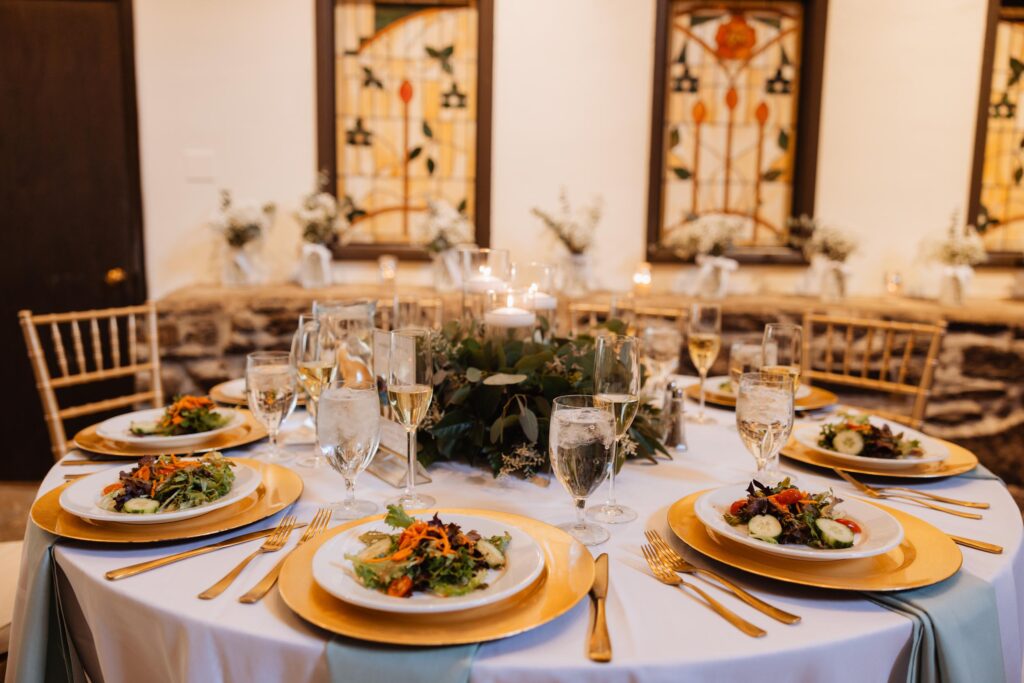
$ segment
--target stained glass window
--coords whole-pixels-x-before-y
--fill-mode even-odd
[[[472,220],[477,209],[478,7],[475,0],[400,3],[387,0],[334,0],[335,159],[338,197],[344,201],[354,226],[353,243],[421,246],[426,239],[419,229],[430,200],[443,200],[463,211]]]
[[[1004,8],[995,31],[995,43],[988,103],[983,165],[981,170],[980,197],[976,219],[978,228],[989,251],[1024,252],[1024,86],[1024,11],[1014,8]]]
[[[662,59],[666,60],[662,129],[655,131],[654,144],[661,144],[659,169],[650,182],[660,184],[660,199],[651,211],[658,211],[656,241],[659,245],[674,230],[708,214],[728,216],[743,225],[737,247],[772,248],[787,245],[786,222],[793,212],[795,153],[798,142],[797,118],[799,106],[805,3],[797,1],[747,1],[705,2],[694,0],[670,0]]]

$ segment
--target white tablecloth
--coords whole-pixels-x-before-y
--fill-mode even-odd
[[[779,607],[804,617],[797,626],[783,625],[726,596],[720,598],[743,616],[768,630],[768,637],[752,640],[682,592],[654,581],[638,552],[645,526],[670,536],[666,521],[667,506],[692,491],[746,478],[754,466],[733,428],[733,413],[708,409],[720,420],[717,426],[688,425],[690,450],[671,462],[627,464],[618,483],[619,498],[641,513],[636,522],[611,527],[612,540],[591,550],[611,555],[611,581],[608,614],[615,661],[596,665],[585,658],[585,640],[591,608],[587,599],[557,620],[525,634],[481,646],[470,680],[479,683],[518,681],[748,681],[755,672],[767,672],[773,681],[887,681],[906,668],[911,622],[854,594],[795,587],[730,571],[731,576]],[[100,681],[327,681],[325,646],[329,635],[304,622],[287,608],[275,590],[258,605],[243,605],[236,600],[277,561],[273,555],[256,560],[218,600],[200,601],[195,596],[257,546],[252,542],[113,583],[102,578],[106,571],[206,542],[117,550],[63,543],[54,552],[82,612],[71,615],[74,637],[89,670]],[[923,485],[927,490],[993,503],[980,522],[892,502],[951,533],[987,540],[1005,546],[1003,556],[964,549],[964,570],[995,585],[1008,681],[1021,681],[1022,592],[1021,514],[998,481],[960,478]],[[490,474],[458,464],[441,464],[430,469],[434,482],[424,488],[444,506],[498,509],[558,524],[573,517],[569,497],[555,480],[547,488],[519,480],[495,481]],[[310,519],[317,505],[338,499],[344,490],[341,478],[326,467],[315,471],[296,466],[307,487],[296,508],[300,519]],[[853,493],[846,485],[783,461],[784,467],[798,473],[803,486],[813,489],[831,486],[846,494]],[[360,495],[382,503],[396,491],[366,473],[358,480]],[[63,474],[84,469],[57,467],[49,473],[40,491],[61,485]],[[289,425],[297,426],[304,415],[296,414]],[[604,488],[592,500],[603,499]]]

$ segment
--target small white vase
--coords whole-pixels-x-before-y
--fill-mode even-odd
[[[581,297],[591,290],[591,279],[589,257],[585,252],[578,254],[570,254],[566,261],[563,273],[562,289],[563,293],[570,297]]]
[[[455,249],[450,249],[439,252],[432,253],[432,273],[434,289],[438,292],[451,292],[461,289],[461,276],[458,255]]]
[[[699,268],[695,282],[693,294],[699,297],[707,299],[721,299],[727,296],[730,274],[738,269],[738,261],[727,257],[706,255],[702,254],[696,257],[696,262]]]
[[[968,265],[945,265],[942,271],[939,297],[939,301],[942,305],[959,307],[963,306],[974,274],[973,268]]]
[[[247,246],[237,247],[227,245],[224,251],[221,278],[222,284],[226,286],[246,286],[258,284],[261,278],[260,269],[254,253]]]
[[[332,257],[331,252],[325,245],[308,243],[303,243],[300,256],[298,280],[301,286],[308,289],[325,287],[330,285],[332,281],[331,263]]]

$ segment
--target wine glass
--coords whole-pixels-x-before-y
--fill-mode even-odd
[[[379,398],[373,385],[368,383],[354,388],[343,382],[336,381],[331,383],[320,396],[316,422],[317,441],[328,462],[345,480],[346,492],[345,501],[332,505],[336,519],[358,519],[375,513],[379,506],[371,501],[355,499],[355,479],[371,462],[379,445],[381,425]]]
[[[609,409],[597,406],[593,396],[565,395],[553,400],[549,430],[549,452],[553,473],[574,500],[576,515],[575,521],[558,526],[585,545],[597,545],[608,540],[611,536],[604,527],[586,522],[584,515],[586,500],[601,484],[609,470],[615,438],[615,421]]]
[[[760,342],[756,343],[741,341],[731,344],[729,358],[729,374],[731,386],[731,393],[735,396],[738,391],[740,378],[744,374],[760,370],[762,363],[762,346]]]
[[[630,427],[638,409],[640,386],[639,340],[633,337],[605,333],[596,342],[594,369],[594,402],[596,406],[611,410],[615,424],[615,436],[610,467],[608,499],[605,504],[597,506],[588,511],[588,515],[595,520],[608,523],[623,523],[635,520],[638,514],[632,509],[617,503],[615,499],[615,477],[624,462],[624,454],[617,446]]]
[[[327,325],[311,316],[304,314],[300,315],[298,329],[293,339],[291,355],[291,362],[296,371],[299,384],[305,391],[307,397],[306,408],[315,422],[317,416],[319,399],[322,392],[335,378],[338,370],[336,362],[336,343]],[[298,459],[297,464],[306,467],[317,468],[322,466],[325,462],[319,446],[314,446],[313,454],[304,456]]]
[[[766,485],[774,485],[781,477],[778,468],[779,452],[788,441],[794,422],[793,392],[790,377],[766,374],[762,372],[742,374],[737,391],[736,416],[737,429],[746,448],[754,457],[756,462],[755,479]]]
[[[769,323],[765,328],[762,344],[762,362],[761,373],[789,378],[794,394],[799,386],[802,362],[802,326],[788,323]]]
[[[416,430],[427,414],[432,398],[433,363],[430,332],[420,328],[404,328],[390,332],[387,394],[394,416],[405,429],[408,435],[408,466],[406,487],[396,503],[407,509],[429,507],[435,503],[435,498],[415,492],[415,480],[417,457]]]
[[[691,421],[702,424],[715,424],[715,419],[705,414],[705,383],[709,369],[713,364],[719,352],[721,343],[721,307],[717,304],[695,303],[691,306],[688,324],[688,348],[691,360],[700,374],[699,413]]]
[[[249,408],[258,421],[267,428],[270,444],[267,459],[271,461],[281,461],[289,459],[291,455],[281,451],[278,444],[278,437],[281,425],[293,411],[296,403],[298,387],[294,370],[290,362],[289,352],[273,351],[262,351],[248,354],[246,360],[246,389]]]
[[[683,340],[681,331],[675,326],[651,324],[645,327],[642,334],[644,357],[645,361],[653,370],[650,382],[650,390],[652,394],[657,395],[663,390],[668,377],[678,369],[679,358]]]

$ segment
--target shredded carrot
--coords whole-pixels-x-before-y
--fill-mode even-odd
[[[115,482],[105,487],[102,491],[103,495],[106,495],[112,492],[123,488],[122,482]]]

